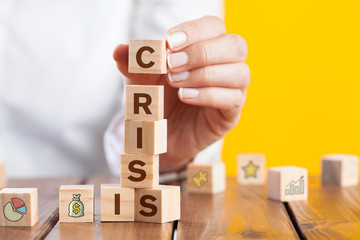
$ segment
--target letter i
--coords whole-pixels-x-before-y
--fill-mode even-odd
[[[115,199],[114,204],[115,211],[115,215],[120,215],[120,194],[116,194],[114,195]]]
[[[137,148],[140,148],[141,150],[142,146],[142,128],[137,128]]]

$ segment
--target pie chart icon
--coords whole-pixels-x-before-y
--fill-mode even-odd
[[[27,209],[25,204],[21,199],[17,198],[12,198],[4,207],[4,215],[9,221],[16,222],[20,220],[26,213]]]

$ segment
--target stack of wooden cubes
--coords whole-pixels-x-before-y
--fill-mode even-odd
[[[176,220],[180,218],[180,187],[176,186],[171,186],[159,185],[159,154],[167,152],[167,120],[163,119],[164,115],[164,86],[145,86],[133,85],[126,87],[126,109],[125,132],[125,154],[121,154],[121,188],[135,188],[135,221],[158,222],[166,222]]]
[[[176,220],[180,218],[180,186],[171,186],[159,185],[159,154],[167,152],[167,121],[164,117],[164,86],[160,85],[131,85],[126,87],[126,109],[125,132],[125,153],[121,155],[121,188],[126,189],[134,189],[134,196],[135,206],[134,217],[135,221],[156,222],[161,223]],[[129,49],[129,72],[139,73],[158,74],[166,73],[166,46],[165,41],[159,40],[130,40]]]

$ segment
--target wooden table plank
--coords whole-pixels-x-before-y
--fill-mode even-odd
[[[106,183],[119,183],[119,179],[112,177],[95,177],[88,180],[85,184],[95,184],[95,219],[94,223],[57,223],[46,239],[62,239],[66,240],[71,239],[171,239],[173,231],[173,223],[155,224],[157,223],[129,222],[100,222],[100,185]]]
[[[311,176],[309,179],[309,196],[308,201],[290,202],[289,205],[297,220],[304,235],[309,239],[358,239],[360,235],[360,190],[359,186],[347,187],[342,188],[335,186],[322,186],[319,177]]]
[[[225,192],[214,195],[186,193],[185,184],[182,188],[182,194],[181,205],[182,207],[181,218],[178,223],[177,234],[177,239],[227,239],[231,238],[254,239],[298,239],[298,236],[288,216],[284,205],[280,202],[268,200],[265,186],[243,186],[237,185],[235,178],[229,177],[227,180],[227,187]]]
[[[22,179],[14,180],[10,179],[8,183],[8,187],[17,188],[38,188],[38,200],[39,210],[38,212],[39,216],[39,220],[37,224],[32,227],[0,227],[0,239],[3,240],[10,239],[8,240],[20,239],[24,240],[29,239],[41,239],[48,234],[48,233],[57,222],[58,220],[58,194],[59,188],[61,184],[78,184],[84,181],[84,178],[78,177],[68,177],[64,178],[40,179]]]

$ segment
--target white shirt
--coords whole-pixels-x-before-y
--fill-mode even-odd
[[[206,15],[222,15],[222,2],[217,0],[102,0],[0,0],[0,161],[6,162],[8,177],[54,176],[104,174],[109,172],[109,166],[112,173],[118,175],[120,171],[120,155],[123,150],[123,100],[124,78],[118,71],[111,54],[118,43],[127,43],[129,38],[165,39],[166,30],[178,24]],[[219,153],[220,142],[206,150]],[[103,134],[108,127],[104,140],[106,159],[103,146]]]

